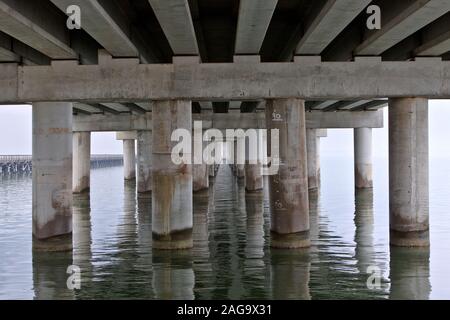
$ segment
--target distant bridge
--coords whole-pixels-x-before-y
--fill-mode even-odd
[[[19,173],[30,173],[32,170],[32,156],[28,155],[0,155],[0,175],[12,174]],[[116,166],[123,165],[123,155],[91,155],[91,167],[92,169],[111,166]]]

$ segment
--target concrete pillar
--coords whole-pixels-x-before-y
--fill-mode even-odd
[[[135,140],[129,139],[125,139],[127,140],[123,140],[123,146],[124,168],[124,176],[125,180],[132,180],[136,178],[136,157],[135,144]]]
[[[390,245],[411,247],[420,246],[429,246],[429,200],[428,153],[428,100],[420,98],[389,99],[389,188],[390,226]]]
[[[203,151],[206,146],[208,142],[203,142],[203,135],[199,135],[198,137],[194,136],[193,141],[193,153],[194,151],[193,159],[194,163],[193,164],[193,191],[198,192],[203,190],[207,190],[209,187],[209,173],[208,166],[203,158]]]
[[[74,132],[73,135],[73,192],[78,194],[81,193],[88,193],[90,189],[90,171],[91,167],[90,163],[91,145],[91,132]]]
[[[307,152],[307,156],[308,178],[308,186],[309,190],[318,190],[320,187],[320,138],[317,133],[317,129],[306,129]]]
[[[267,101],[266,117],[268,132],[268,152],[271,156],[272,129],[278,129],[280,139],[279,143],[280,165],[278,173],[269,177],[270,189],[271,225],[272,247],[283,248],[297,248],[310,246],[309,223],[308,179],[307,172],[306,137],[305,112],[304,101],[299,99],[277,99]]]
[[[209,187],[209,169],[207,164],[194,164],[193,167],[193,191],[196,192],[208,189]]]
[[[191,150],[183,150],[186,161],[176,165],[172,160],[172,148],[179,143],[171,141],[172,132],[177,129],[183,129],[192,133],[191,101],[176,100],[178,101],[157,101],[153,107],[153,122],[152,179],[154,188],[152,192],[152,215],[153,249],[180,249],[191,248],[193,244],[192,238],[193,216],[193,189],[192,166],[189,162],[192,157]]]
[[[138,193],[150,193],[152,190],[151,165],[152,161],[152,131],[138,131],[137,136],[137,150],[138,164],[137,185]]]
[[[246,164],[245,167],[245,187],[246,191],[251,192],[259,191],[263,189],[263,183],[262,168],[261,163],[257,163],[259,164]]]
[[[216,166],[214,165],[210,165],[208,166],[209,176],[210,178],[214,178],[216,174]]]
[[[357,189],[368,188],[373,188],[372,167],[372,128],[354,128],[354,162],[355,182],[355,186]]]
[[[72,124],[72,103],[56,102],[43,102],[33,104],[33,172],[32,200],[33,226],[33,248],[37,250],[52,251],[63,251],[72,249],[72,172],[73,152],[72,145],[73,141]]]
[[[235,173],[237,178],[245,178],[245,144],[244,137],[237,137],[234,143],[234,159]]]
[[[250,141],[250,137],[246,138],[246,145],[245,152],[246,156],[245,161],[245,187],[246,191],[251,192],[263,190],[262,162],[261,161],[260,152],[262,145],[262,136],[258,134],[256,144],[256,150],[251,148],[251,144],[255,143],[254,141]]]

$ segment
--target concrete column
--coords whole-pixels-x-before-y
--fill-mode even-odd
[[[355,186],[357,189],[366,188],[373,188],[372,167],[372,128],[354,128],[354,162],[355,182]]]
[[[172,148],[179,143],[171,141],[171,133],[177,129],[184,129],[192,133],[192,124],[191,101],[178,101],[157,101],[153,107],[153,122],[152,179],[154,188],[152,192],[152,213],[153,249],[180,249],[191,248],[193,244],[192,238],[193,216],[193,189],[192,166],[189,162],[192,157],[191,150],[183,150],[186,161],[176,165],[172,160]]]
[[[260,137],[258,134],[256,145],[256,153],[251,155],[251,151],[250,144],[255,142],[252,142],[248,139],[246,139],[246,147],[245,151],[246,155],[245,174],[245,187],[246,191],[250,192],[259,191],[263,189],[262,165],[261,160],[259,153],[260,153],[261,145]]]
[[[136,178],[136,157],[135,144],[135,140],[127,139],[123,141],[123,146],[124,168],[124,176],[125,180],[132,180]]]
[[[151,165],[152,159],[152,131],[138,131],[137,136],[137,148],[138,166],[137,185],[138,193],[150,193],[152,190]]]
[[[90,171],[91,167],[90,163],[91,145],[91,132],[74,132],[73,135],[73,193],[88,193],[90,189]]]
[[[244,137],[238,137],[234,143],[234,156],[235,162],[234,160],[235,172],[237,178],[244,178],[245,176],[245,144]]]
[[[412,247],[417,246],[429,246],[429,200],[428,153],[428,100],[420,98],[389,99],[389,173],[390,239],[391,245]]]
[[[205,164],[194,164],[193,167],[193,191],[196,192],[208,189],[209,187],[209,169],[207,165]]]
[[[279,143],[280,165],[278,173],[269,177],[270,189],[271,225],[272,247],[283,248],[297,248],[310,246],[309,223],[308,179],[307,172],[306,137],[305,112],[304,101],[299,99],[277,99],[267,101],[266,117],[268,132],[268,152],[271,156],[272,129],[278,129],[280,139]]]
[[[33,103],[33,182],[32,191],[33,233],[33,246],[34,250],[55,251],[63,251],[72,249],[72,172],[73,152],[72,145],[73,141],[72,124],[72,103],[56,102]]]
[[[203,190],[207,190],[209,187],[209,171],[208,166],[205,162],[203,158],[203,153],[200,149],[206,147],[206,142],[200,141],[193,142],[193,151],[195,152],[193,158],[194,163],[193,166],[193,191],[198,192]],[[203,138],[203,137],[198,137],[198,139]]]
[[[308,178],[308,186],[309,190],[318,190],[320,187],[320,138],[317,133],[317,129],[306,129],[307,152],[307,156]]]
[[[208,166],[209,176],[210,178],[214,178],[216,174],[216,169],[215,165],[210,165]]]

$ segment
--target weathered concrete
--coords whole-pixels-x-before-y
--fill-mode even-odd
[[[192,172],[193,178],[193,191],[198,192],[209,188],[209,172],[208,167],[203,157],[203,153],[202,149],[206,147],[207,143],[203,141],[204,133],[196,134],[194,129],[193,139],[192,140],[193,162]]]
[[[209,187],[209,172],[208,165],[206,164],[194,164],[193,167],[193,192],[197,192],[208,189]]]
[[[152,176],[154,189],[152,193],[152,215],[153,249],[185,249],[193,246],[192,236],[193,218],[193,190],[192,167],[189,163],[174,164],[171,156],[172,148],[178,143],[171,141],[171,134],[175,129],[182,128],[192,133],[192,124],[191,101],[160,101],[155,103],[153,107],[153,114],[155,126],[153,127]],[[185,156],[190,159],[192,155],[185,149]]]
[[[389,97],[403,97],[414,96],[432,98],[450,98],[450,62],[435,58],[418,58],[414,61],[398,62],[381,61],[378,57],[358,58],[353,62],[320,62],[320,57],[296,57],[295,62],[289,63],[210,63],[206,64],[181,62],[174,59],[174,64],[139,64],[139,59],[115,59],[99,65],[79,66],[77,61],[52,62],[52,66],[12,66],[8,64],[0,65],[0,83],[4,82],[0,103],[48,101],[93,101],[128,102],[171,99],[214,100],[250,100],[284,98],[299,98],[317,100],[332,100],[373,99]]]
[[[428,146],[428,100],[417,98],[409,99],[389,99],[389,192],[390,198],[389,202],[390,212],[390,244],[396,246],[429,246],[429,186],[428,167],[429,163]]]
[[[120,131],[117,140],[124,139],[121,132],[126,131],[152,130],[152,114],[149,112],[145,114],[139,115],[126,113],[118,114],[95,114],[87,116],[83,115],[74,116],[73,132],[101,132]],[[306,113],[306,123],[308,129],[333,128],[357,128],[361,127],[372,128],[383,128],[383,110],[376,111],[349,111],[327,112],[314,111]],[[249,113],[231,113],[223,114],[215,113],[209,113],[193,114],[193,121],[202,121],[202,126],[204,130],[213,128],[223,130],[232,128],[249,129],[266,129],[265,112]]]
[[[307,55],[316,54],[320,54],[336,37],[339,33],[343,31],[346,26],[359,15],[363,9],[372,1],[370,0],[344,0],[338,1],[332,0],[328,0],[314,19],[309,19],[306,32],[298,44],[296,50],[296,54],[303,54]]]
[[[278,0],[267,0],[263,1],[255,0],[245,0],[240,2],[237,29],[236,33],[235,52],[237,54],[258,54],[260,51],[268,29],[269,25],[278,2]]]
[[[2,0],[0,3],[0,19],[1,31],[6,33],[51,58],[56,59],[77,59],[77,54],[70,46],[70,40],[68,34],[68,29],[62,27],[58,29],[58,26],[65,26],[65,21],[64,17],[58,16],[54,11],[49,10],[50,4],[40,3],[33,1]]]
[[[417,0],[405,2],[402,13],[395,15],[390,14],[388,19],[384,18],[383,27],[375,32],[369,33],[363,43],[356,48],[355,54],[364,56],[373,55],[379,55],[430,23],[445,14],[450,10],[450,3],[446,0],[429,0],[425,1]]]
[[[278,129],[280,138],[279,150],[280,154],[280,166],[278,174],[269,177],[270,185],[270,194],[272,247],[283,248],[298,248],[310,246],[309,223],[308,182],[307,168],[305,114],[304,100],[296,99],[279,99],[275,100],[268,100],[266,111],[267,127],[271,129]],[[267,151],[271,154],[271,146],[269,142]],[[269,130],[268,141],[271,141],[271,131]]]
[[[373,176],[372,159],[372,129],[368,128],[358,128],[354,130],[354,163],[355,185],[356,188],[373,188],[373,181],[372,174]]]
[[[151,173],[152,161],[152,131],[138,131],[137,136],[137,158],[138,162],[137,165],[138,169],[137,180],[137,189],[138,193],[148,193],[152,191],[152,177]]]
[[[262,165],[263,164],[260,163],[256,164],[246,164],[245,167],[245,187],[246,191],[251,192],[258,191],[262,190],[264,185],[263,182],[262,169]]]
[[[123,141],[123,145],[124,167],[124,176],[125,180],[132,180],[136,178],[136,155],[135,140],[127,139]]]
[[[73,135],[73,193],[88,193],[90,189],[90,175],[91,163],[90,159],[91,151],[91,134],[88,132],[74,132]]]
[[[318,136],[318,129],[306,129],[307,152],[307,156],[308,178],[308,189],[314,191],[320,189],[320,139]]]
[[[234,160],[235,174],[237,178],[241,179],[245,178],[245,141],[244,137],[237,137],[235,141],[234,142]]]
[[[246,191],[251,192],[259,191],[263,189],[264,183],[262,173],[262,159],[260,155],[262,146],[262,136],[258,134],[257,139],[256,146],[251,146],[255,142],[250,141],[250,137],[246,138],[245,145],[246,143],[245,155],[246,153],[245,164],[245,187]]]
[[[72,131],[72,103],[41,102],[33,104],[33,194],[32,198],[33,226],[33,248],[37,250],[60,251],[72,249],[72,151],[73,136]]]
[[[175,55],[198,55],[199,51],[195,32],[189,5],[187,0],[149,0],[150,3],[161,26]]]
[[[104,1],[92,0],[88,1],[82,0],[50,0],[54,4],[65,13],[67,8],[71,5],[77,5],[80,7],[82,14],[82,28],[89,34],[111,54],[116,57],[137,57],[139,54],[135,46],[131,41],[129,37],[129,30],[124,30],[128,24],[123,18],[123,17],[117,14],[113,18],[104,7],[104,5],[108,5],[109,1]]]
[[[132,114],[128,113],[114,114],[93,114],[88,116],[82,115],[74,116],[73,132],[79,132],[87,131],[90,132],[105,132],[118,131],[118,133],[125,131],[151,131],[152,127],[152,112],[148,112],[145,114]],[[80,104],[76,104],[77,107],[80,107]],[[119,136],[117,139],[120,140]]]

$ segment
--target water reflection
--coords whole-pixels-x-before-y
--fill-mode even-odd
[[[272,299],[281,300],[293,299],[298,300],[307,300],[311,299],[310,288],[309,289],[311,265],[310,254],[309,249],[295,250],[272,249],[271,252],[271,268]]]
[[[192,250],[176,251],[155,250],[153,253],[153,258],[152,262],[153,266],[153,279],[152,286],[153,286],[156,299],[175,300],[192,300],[196,297],[194,296],[195,276],[193,266]]]
[[[433,244],[431,250],[419,249],[389,248],[387,196],[381,191],[374,196],[371,189],[354,192],[353,186],[346,188],[322,186],[321,193],[310,194],[310,225],[312,246],[308,251],[273,250],[269,248],[270,209],[268,203],[268,186],[262,193],[245,193],[243,180],[236,179],[228,166],[221,166],[216,178],[211,180],[211,187],[207,192],[194,195],[194,249],[183,252],[169,252],[152,250],[151,197],[136,196],[135,184],[124,184],[121,167],[92,170],[91,198],[80,196],[74,197],[74,246],[73,253],[31,253],[31,177],[3,177],[0,186],[0,298],[71,299],[268,299],[420,299],[449,297],[445,283],[446,255],[448,250],[447,225],[434,205],[432,215]],[[81,267],[81,290],[67,290],[67,267],[73,264]],[[367,266],[379,266],[382,273],[381,289],[367,288]],[[348,173],[332,171],[333,176],[339,177]],[[323,179],[330,181],[329,173],[325,170]],[[434,268],[430,268],[430,259],[433,259]],[[432,273],[437,281],[431,282]],[[349,174],[354,167],[349,166]]]
[[[355,253],[355,257],[358,269],[360,274],[366,274],[369,267],[375,264],[374,232],[373,200],[373,189],[369,188],[370,189],[357,189],[355,193],[355,216],[354,220],[355,226],[355,233],[354,240],[356,244]]]
[[[67,285],[67,281],[69,276],[66,269],[73,264],[72,252],[33,252],[32,265],[33,263],[33,283],[34,299],[39,300],[70,299],[74,299],[75,295],[74,291],[69,289]]]
[[[430,298],[431,289],[430,276],[430,252],[429,248],[398,248],[392,247],[390,254],[390,279],[391,283],[390,292],[390,299],[426,300]]]
[[[83,290],[76,291],[77,297],[83,299],[83,292],[91,285],[90,280],[92,277],[93,268],[92,263],[92,234],[91,213],[90,198],[89,194],[74,194],[73,197],[73,264],[79,267],[81,272],[81,287]]]

